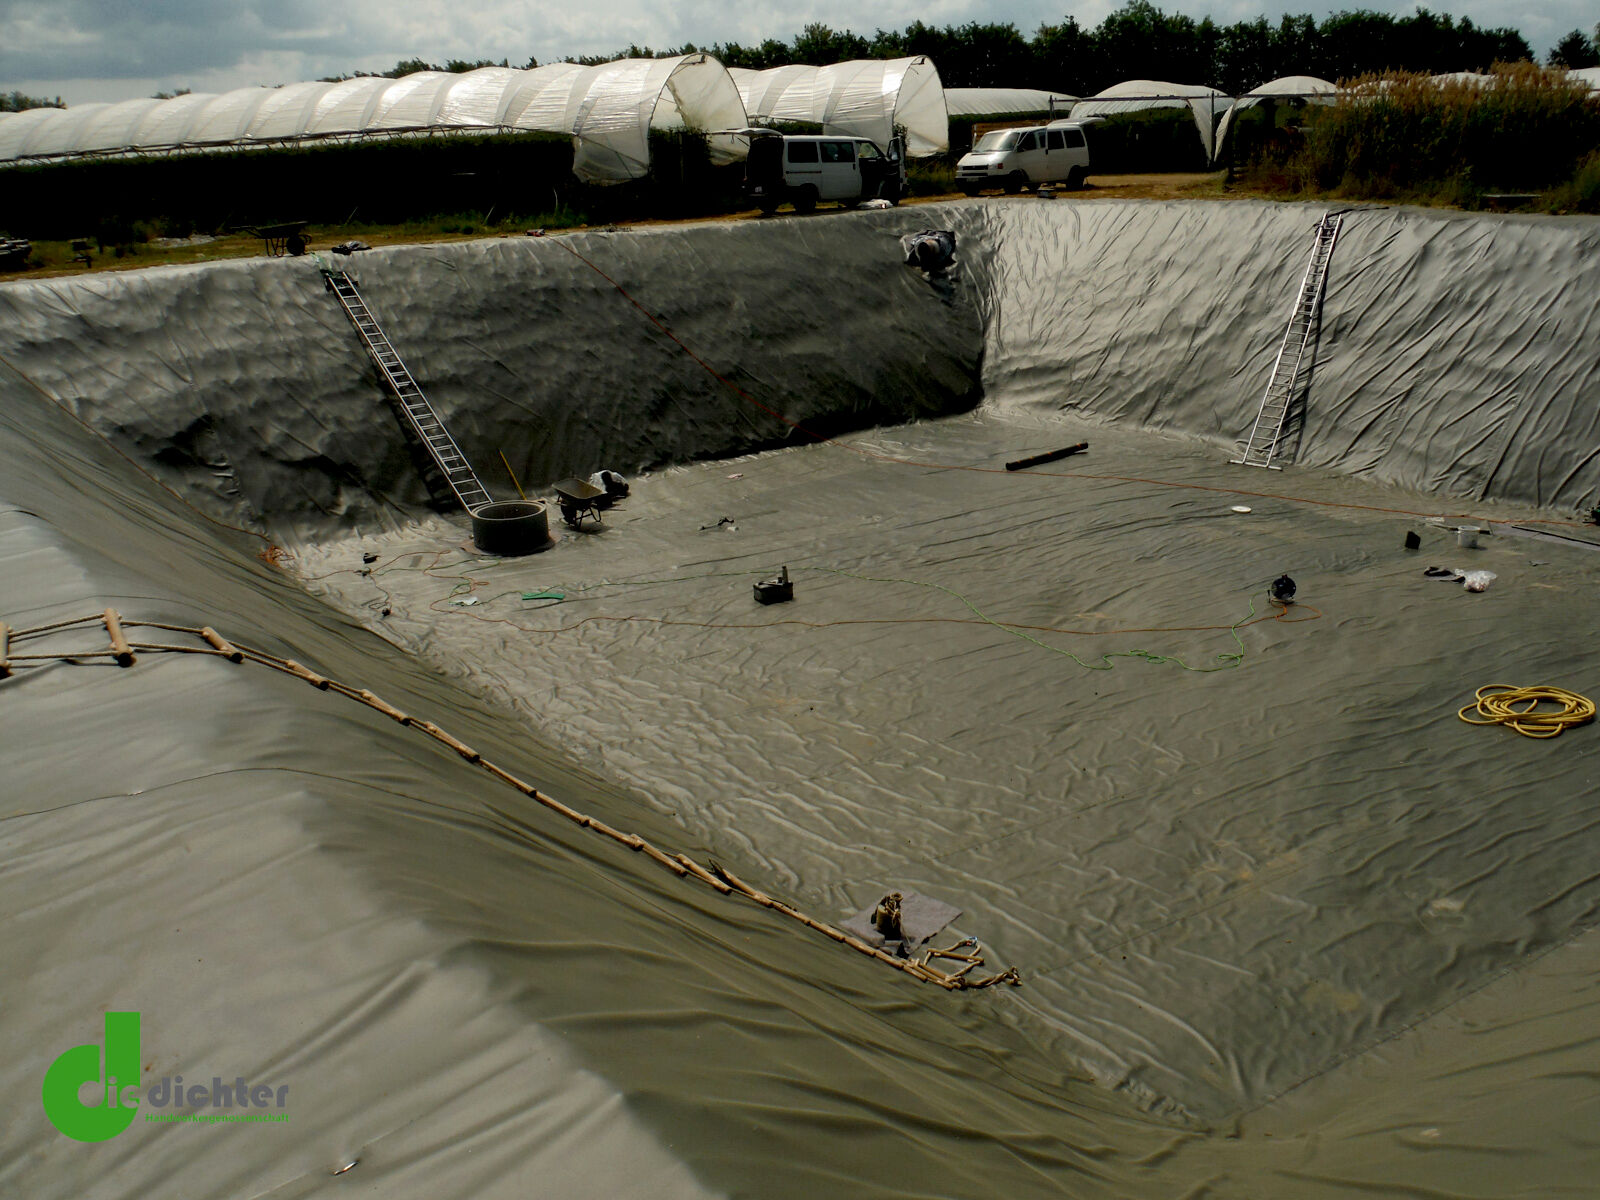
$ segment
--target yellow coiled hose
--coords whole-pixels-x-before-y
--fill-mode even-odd
[[[1554,738],[1567,728],[1592,722],[1596,715],[1596,706],[1592,699],[1556,686],[1523,686],[1492,684],[1477,688],[1476,702],[1459,710],[1460,719],[1471,724],[1482,725],[1503,724],[1526,736],[1536,738]],[[1556,708],[1541,707],[1554,704]]]

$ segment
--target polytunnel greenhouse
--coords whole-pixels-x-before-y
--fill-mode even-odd
[[[1231,98],[1213,88],[1151,80],[1130,80],[1110,87],[1074,105],[1071,116],[1075,119],[1096,116],[1108,116],[1154,108],[1189,108],[1192,112],[1207,160],[1215,157],[1216,140],[1214,133],[1218,116],[1232,103]]]
[[[934,63],[924,56],[891,60],[854,60],[821,67],[794,65],[759,71],[734,68],[731,72],[749,117],[754,120],[803,122],[822,126],[826,133],[866,137],[885,147],[898,128],[904,131],[908,155],[920,157],[941,154],[949,150],[945,93]]]
[[[1221,156],[1237,115],[1250,108],[1267,101],[1284,100],[1326,104],[1333,102],[1338,92],[1337,86],[1326,80],[1309,76],[1288,76],[1272,80],[1254,88],[1231,104],[1217,127],[1213,160]]]
[[[431,134],[547,132],[574,138],[574,172],[588,182],[611,183],[642,177],[649,169],[649,132],[690,127],[711,133],[712,158],[725,162],[738,157],[741,146],[730,133],[748,123],[738,90],[722,64],[706,54],[693,54],[664,59],[628,59],[589,68],[563,62],[529,70],[489,67],[462,74],[425,71],[398,78],[372,77],[239,89],[218,95],[188,94],[165,100],[146,99],[8,114],[0,123],[0,163],[61,160],[78,156],[147,154],[287,145],[306,141]]]
[[[1055,109],[1064,117],[1077,97],[1068,94],[1035,89],[1007,88],[945,88],[944,92],[948,116],[953,119],[993,116],[1026,115]]]

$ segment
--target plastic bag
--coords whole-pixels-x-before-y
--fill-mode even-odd
[[[1434,567],[1425,568],[1423,573],[1427,577],[1442,581],[1461,582],[1467,591],[1480,592],[1486,590],[1490,583],[1498,577],[1496,572],[1485,570],[1473,570],[1467,571],[1454,567]]]

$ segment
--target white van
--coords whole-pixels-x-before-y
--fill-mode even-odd
[[[881,198],[895,203],[905,195],[904,157],[897,139],[890,143],[888,154],[870,139],[849,136],[760,134],[753,136],[746,164],[745,192],[750,201],[770,216],[783,201],[791,202],[797,213],[811,213],[820,200],[838,201],[843,207],[855,207],[867,199]]]
[[[984,189],[1002,188],[1007,194],[1016,194],[1026,187],[1064,182],[1070,188],[1081,187],[1089,175],[1090,155],[1082,122],[1058,121],[1044,126],[995,130],[985,134],[957,164],[957,188],[972,197]]]

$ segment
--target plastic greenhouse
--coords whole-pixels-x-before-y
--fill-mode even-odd
[[[765,71],[731,70],[750,119],[764,121],[795,121],[821,125],[825,132],[866,137],[885,147],[898,127],[904,130],[909,156],[942,155],[948,148],[948,125],[944,90],[933,62],[924,56],[891,60],[855,60],[822,67],[788,66]]]
[[[1034,89],[1000,88],[946,88],[944,92],[948,116],[953,119],[989,116],[1019,115],[1050,111],[1053,101],[1055,110],[1064,117],[1077,97],[1068,94]]]
[[[1213,161],[1222,154],[1236,114],[1270,99],[1289,98],[1318,103],[1332,103],[1338,92],[1337,86],[1327,80],[1308,76],[1290,76],[1279,78],[1258,86],[1236,100],[1231,104],[1217,128]]]
[[[1075,118],[1111,115],[1153,108],[1190,108],[1208,161],[1214,158],[1216,143],[1214,133],[1217,118],[1231,102],[1231,98],[1213,88],[1149,80],[1133,80],[1120,83],[1074,105],[1071,115]]]
[[[399,78],[364,77],[338,82],[302,82],[275,88],[247,88],[220,94],[31,110],[0,120],[0,163],[63,159],[79,156],[169,152],[276,145],[312,140],[495,131],[560,133],[574,137],[574,172],[589,182],[608,183],[638,178],[649,170],[649,131],[690,127],[710,133],[713,158],[724,163],[740,156],[741,144],[729,133],[748,124],[738,90],[721,62],[705,54],[673,58],[622,60],[589,68],[563,62],[528,71],[493,66],[462,74],[421,72]]]

